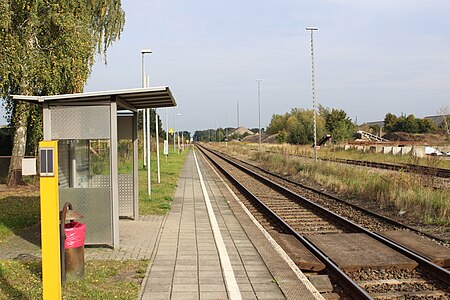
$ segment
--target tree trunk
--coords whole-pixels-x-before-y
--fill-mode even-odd
[[[8,177],[8,186],[16,186],[20,184],[25,184],[22,178],[22,159],[25,155],[26,144],[27,136],[27,124],[29,113],[29,104],[21,101],[17,102],[15,107],[14,124],[15,128],[14,132],[13,143],[12,155],[9,168]]]

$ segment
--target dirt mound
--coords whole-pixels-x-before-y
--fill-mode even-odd
[[[256,133],[256,134],[249,136],[247,136],[241,140],[244,142],[248,142],[257,143],[259,142],[259,133]],[[266,143],[266,139],[269,135],[267,133],[263,132],[262,133],[262,142]]]
[[[439,144],[441,145],[450,143],[450,136],[445,134],[416,134],[400,132],[396,132],[392,133],[388,133],[383,136],[383,138],[387,139],[390,141],[406,141],[421,142],[425,144]]]
[[[236,129],[229,135],[236,135],[241,136],[245,134],[248,135],[254,135],[254,133],[246,128],[244,127],[240,127]]]

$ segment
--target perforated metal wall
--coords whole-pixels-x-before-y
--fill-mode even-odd
[[[119,194],[119,216],[124,217],[135,217],[134,214],[133,191],[134,191],[133,180],[133,174],[119,174],[118,180]]]
[[[69,155],[70,145],[65,141],[59,141],[58,144],[58,178],[59,188],[68,188],[70,185],[70,168],[69,161],[70,153]]]
[[[75,211],[79,212],[84,216],[80,221],[86,225],[86,239],[85,244],[90,245],[100,244],[107,245],[113,245],[112,224],[112,211],[110,197],[110,188],[59,188],[60,198],[59,202],[61,209],[65,202],[71,202]]]
[[[110,139],[110,106],[50,106],[51,122],[51,129],[52,139]]]

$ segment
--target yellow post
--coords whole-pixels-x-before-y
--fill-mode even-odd
[[[42,258],[43,294],[43,300],[61,299],[61,276],[60,253],[59,207],[58,182],[58,162],[57,141],[43,141],[39,143],[40,151],[40,198],[41,220],[41,236]]]

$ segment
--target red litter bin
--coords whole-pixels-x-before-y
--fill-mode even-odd
[[[65,262],[66,280],[74,280],[79,279],[84,277],[84,245],[86,229],[86,225],[79,222],[71,221],[71,222],[64,224],[65,239],[64,244],[65,258]]]

